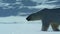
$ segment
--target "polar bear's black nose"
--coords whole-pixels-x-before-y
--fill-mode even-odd
[[[31,19],[27,17],[26,20],[29,21]]]

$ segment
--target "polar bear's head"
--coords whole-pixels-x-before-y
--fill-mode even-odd
[[[38,13],[34,13],[30,15],[26,18],[28,21],[32,21],[39,20],[41,19],[41,15],[37,12]]]
[[[29,21],[33,21],[42,19],[45,15],[46,17],[46,15],[48,11],[48,9],[44,8],[46,9],[40,10],[40,11],[29,15],[26,19]]]

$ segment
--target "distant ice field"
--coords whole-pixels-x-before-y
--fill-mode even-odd
[[[8,17],[0,17],[0,24],[22,24],[27,23],[25,24],[34,23],[36,24],[41,22],[41,20],[37,21],[27,21],[26,18],[28,16],[10,16]]]

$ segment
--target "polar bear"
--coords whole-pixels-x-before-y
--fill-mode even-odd
[[[29,16],[25,19],[29,21],[42,20],[42,31],[47,31],[50,24],[52,27],[53,31],[59,31],[59,28],[58,28],[60,24],[60,8],[53,9],[49,9],[45,8],[46,9],[43,9],[35,13],[29,15]]]

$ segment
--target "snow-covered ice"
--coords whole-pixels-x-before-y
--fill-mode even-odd
[[[54,32],[51,30],[50,32],[50,30],[46,32],[47,31],[43,32],[45,31],[41,31],[41,24],[0,24],[0,34],[60,34],[60,32]]]
[[[11,16],[9,17],[0,17],[0,23],[1,21],[0,28],[0,34],[60,34],[60,32],[53,32],[51,26],[49,27],[48,31],[41,31],[41,27],[42,25],[41,21],[32,21],[30,22],[26,21],[26,17],[24,16],[25,17],[19,16]],[[14,23],[13,24],[13,22],[14,22]]]

